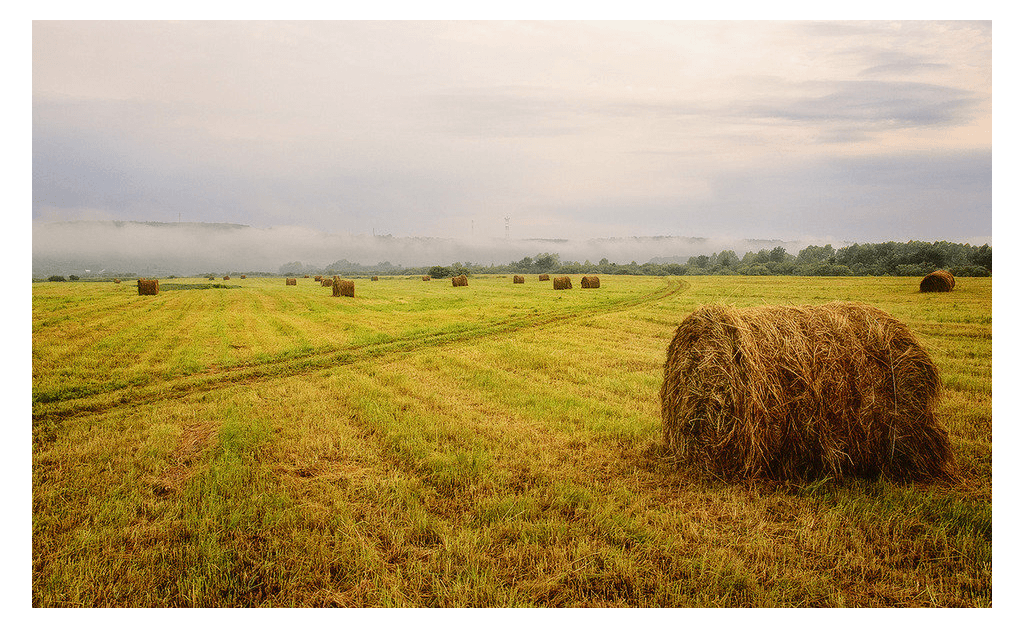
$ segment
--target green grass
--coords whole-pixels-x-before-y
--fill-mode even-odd
[[[283,279],[247,279],[234,289],[163,289],[157,297],[137,297],[133,284],[41,283],[33,284],[33,606],[104,606],[615,606],[822,606],[971,607],[992,605],[992,279],[959,278],[953,293],[920,295],[914,278],[646,277],[601,276],[601,289],[557,291],[534,275],[518,286],[508,277],[472,277],[468,288],[401,278],[356,281],[356,298],[334,298],[310,278],[286,287]],[[718,301],[739,305],[816,303],[837,299],[868,301],[908,323],[936,361],[945,387],[937,415],[948,428],[961,476],[953,483],[929,484],[820,480],[810,484],[728,484],[681,471],[661,459],[659,390],[667,345],[681,319],[701,303]]]

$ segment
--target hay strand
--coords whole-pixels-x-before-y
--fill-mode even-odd
[[[937,270],[925,276],[920,283],[920,292],[945,292],[952,291],[955,285],[955,279],[953,275],[947,271],[943,270]]]
[[[906,326],[880,309],[859,303],[837,302],[817,306],[768,306],[738,309],[715,305],[700,307],[680,324],[668,348],[661,394],[664,445],[682,463],[718,476],[788,480],[846,476],[927,479],[948,476],[954,465],[946,429],[936,421],[933,412],[941,386],[937,368]]]

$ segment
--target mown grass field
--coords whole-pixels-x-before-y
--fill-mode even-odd
[[[992,279],[959,278],[951,293],[920,294],[915,278],[649,277],[602,276],[600,289],[558,291],[529,274],[525,284],[513,285],[511,277],[471,276],[468,288],[401,277],[356,280],[356,298],[335,298],[311,279],[216,280],[232,289],[210,289],[206,279],[162,280],[158,297],[137,296],[134,283],[36,283],[32,289],[32,600],[34,606],[504,606],[898,606],[976,607],[992,605]],[[938,364],[944,388],[937,416],[948,428],[959,468],[957,481],[928,484],[826,479],[810,483],[726,483],[675,468],[662,455],[659,392],[666,349],[678,323],[699,304],[810,304],[850,299],[873,304],[908,324]]]

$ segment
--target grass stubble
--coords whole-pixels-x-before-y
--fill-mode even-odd
[[[359,280],[356,299],[332,299],[310,281],[286,288],[278,279],[248,279],[241,290],[165,290],[156,297],[137,297],[127,284],[37,284],[33,289],[32,604],[38,607],[583,607],[989,607],[992,603],[991,280],[963,278],[952,293],[919,294],[915,280],[890,278],[602,277],[601,289],[553,291],[543,283],[512,284],[507,277],[475,277],[470,291],[453,290],[444,283],[385,277],[372,286]],[[888,312],[912,328],[938,366],[944,389],[935,413],[948,430],[960,474],[950,482],[913,483],[825,478],[808,482],[725,482],[676,467],[662,448],[659,395],[666,348],[681,318],[701,304],[816,304],[836,300],[862,300]]]

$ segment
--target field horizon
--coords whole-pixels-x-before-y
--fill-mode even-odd
[[[337,297],[308,277],[286,286],[284,277],[231,278],[232,289],[213,289],[194,278],[161,279],[158,296],[139,296],[133,281],[32,284],[32,601],[33,607],[992,607],[992,278],[958,277],[952,293],[919,293],[919,277],[600,276],[599,289],[581,289],[579,274],[571,275],[572,289],[558,290],[532,273],[519,285],[508,275],[471,275],[466,287],[412,277],[355,278],[355,298]],[[957,468],[954,479],[929,483],[825,478],[807,482],[725,481],[677,466],[662,449],[659,391],[667,347],[678,324],[699,305],[819,304],[838,300],[865,302],[908,325],[938,367],[943,390],[935,414],[949,432]]]

